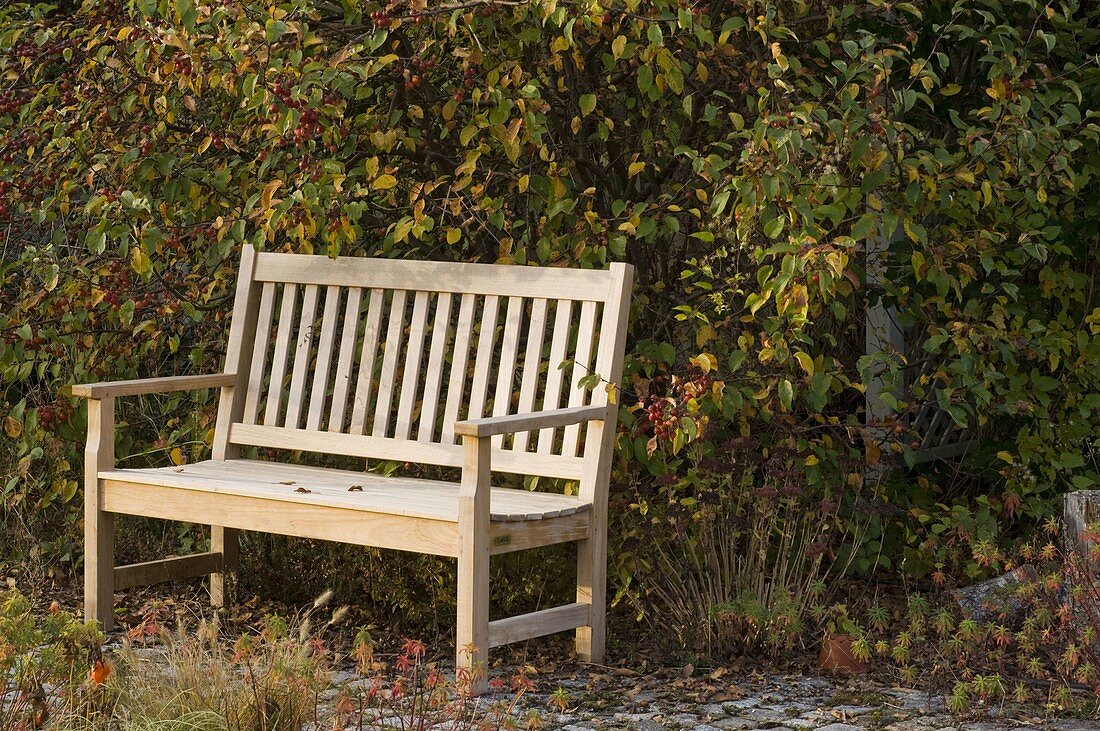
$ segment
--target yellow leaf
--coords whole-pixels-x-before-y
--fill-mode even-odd
[[[261,211],[265,212],[271,208],[273,197],[275,192],[284,182],[280,179],[276,179],[269,182],[264,188],[261,197]]]
[[[446,239],[448,244],[452,245],[456,243],[461,237],[461,230],[458,228],[448,228],[446,234]]]
[[[152,268],[151,261],[140,246],[135,246],[131,251],[131,265],[136,273],[143,276],[149,273]]]
[[[618,35],[612,43],[612,51],[614,59],[617,60],[621,57],[624,51],[627,40],[624,35]]]
[[[397,184],[395,177],[389,174],[383,174],[374,180],[371,187],[376,190],[387,190],[396,186]]]
[[[517,184],[517,192],[524,193],[528,189],[529,183],[529,175],[525,174],[520,177]]]
[[[405,240],[415,224],[411,217],[406,217],[397,223],[394,229],[394,238],[395,242],[399,243]]]
[[[805,458],[805,466],[811,466],[815,465],[819,463],[819,458],[815,455],[811,454]]]
[[[184,464],[185,460],[182,452],[179,447],[176,447],[171,450],[170,457],[171,461],[176,465],[180,465]]]
[[[21,435],[23,428],[21,422],[11,416],[7,416],[5,420],[5,431],[8,436],[13,439],[17,438]]]
[[[631,178],[640,173],[645,169],[646,165],[645,161],[638,161],[630,164],[628,170],[628,177],[632,177]]]
[[[1009,464],[1014,464],[1014,459],[1013,455],[1006,451],[1000,451],[997,453],[997,457],[1002,460]]]
[[[809,376],[814,376],[815,368],[813,359],[805,352],[798,352],[794,356],[802,368]]]

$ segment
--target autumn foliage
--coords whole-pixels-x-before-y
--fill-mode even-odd
[[[794,588],[845,570],[954,578],[982,573],[970,546],[999,540],[1053,511],[1063,490],[1097,485],[1100,412],[1097,153],[1097,10],[1078,0],[961,0],[957,2],[674,0],[388,3],[111,0],[104,2],[6,5],[0,14],[0,504],[15,529],[0,536],[0,553],[76,563],[75,524],[84,415],[65,387],[77,381],[215,371],[220,365],[237,248],[245,242],[268,250],[591,267],[626,258],[639,267],[613,500],[616,590],[645,613],[651,590],[664,586],[659,553],[697,544],[717,514],[734,526],[728,547],[813,552]],[[202,394],[127,405],[120,453],[131,464],[202,459],[210,440],[215,404]],[[917,465],[920,442],[910,417],[930,403],[976,440],[963,457]],[[881,303],[906,333],[906,351],[865,352],[867,309]],[[872,378],[882,381],[897,418],[865,422],[864,393]],[[369,594],[385,606],[413,606],[412,596],[391,596],[384,569],[372,564]],[[552,576],[521,581],[515,602],[555,584]],[[900,466],[883,480],[866,481],[867,460]],[[309,566],[338,569],[346,558],[316,549]],[[792,547],[784,516],[810,516]],[[880,277],[867,277],[867,249],[882,248]],[[727,593],[740,599],[756,579],[734,577]],[[412,595],[431,596],[433,563]],[[277,561],[303,560],[264,544]]]

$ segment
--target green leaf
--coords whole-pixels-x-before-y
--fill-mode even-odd
[[[778,391],[781,404],[785,412],[790,410],[793,398],[793,384],[787,379],[783,379],[780,381]]]
[[[861,216],[852,227],[850,236],[854,239],[859,240],[866,239],[875,229],[877,219],[877,215],[868,213]]]
[[[269,44],[275,43],[286,33],[287,27],[286,23],[280,20],[268,19],[265,25],[266,39]]]
[[[783,217],[776,217],[767,222],[764,226],[764,232],[766,236],[773,239],[778,238],[785,226],[785,221]]]
[[[175,4],[177,13],[181,24],[189,30],[194,30],[198,16],[197,8],[192,0],[176,0]]]
[[[579,105],[582,115],[586,116],[594,110],[596,105],[596,98],[595,94],[588,93],[581,96],[579,101]]]

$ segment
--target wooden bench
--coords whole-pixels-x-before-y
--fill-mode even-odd
[[[617,413],[603,384],[619,384],[633,269],[616,263],[606,271],[345,258],[257,252],[244,247],[223,373],[76,385],[73,394],[89,399],[85,476],[85,614],[110,629],[114,590],[155,582],[210,574],[212,602],[223,603],[226,577],[237,568],[237,530],[243,529],[456,557],[458,561],[458,666],[478,667],[491,647],[574,628],[579,658],[599,663],[604,651],[607,492]],[[115,398],[203,388],[221,388],[211,460],[174,467],[120,470],[114,459]],[[489,556],[563,542],[578,543],[576,602],[523,615],[489,622]],[[210,552],[128,566],[113,565],[114,515],[121,513],[213,525]],[[461,469],[456,483],[242,458],[246,447],[312,452]],[[493,471],[560,479],[576,487],[567,494],[490,486]],[[581,379],[595,373],[604,381],[593,389]]]

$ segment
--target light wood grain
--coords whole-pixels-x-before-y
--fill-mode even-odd
[[[595,326],[597,303],[590,301],[582,302],[576,348],[574,353],[572,373],[569,384],[568,407],[578,407],[584,404],[589,391],[580,384],[581,380],[590,374],[592,359],[593,339],[595,335]],[[579,435],[579,425],[569,425],[564,430],[562,454],[573,456],[577,454]]]
[[[213,460],[225,460],[240,456],[239,446],[230,443],[228,436],[231,423],[242,421],[257,334],[255,322],[258,318],[261,301],[261,288],[256,285],[254,275],[258,257],[253,246],[247,244],[242,247],[241,263],[235,294],[224,371],[237,374],[236,386],[223,389],[220,396],[212,452]],[[211,527],[211,548],[223,555],[220,569],[210,574],[209,584],[212,605],[219,606],[224,602],[227,582],[237,570],[238,539],[235,531],[212,522]]]
[[[357,381],[349,432],[356,435],[365,433],[366,420],[373,386],[373,377],[381,328],[381,320],[384,303],[384,292],[380,289],[373,289],[370,295]]]
[[[376,474],[264,461],[238,459],[225,461],[210,460],[180,467],[106,470],[99,473],[100,480],[155,485],[204,494],[209,501],[227,494],[267,499],[284,503],[288,512],[300,505],[321,506],[447,521],[458,520],[459,483],[383,476]],[[492,488],[491,520],[506,522],[533,521],[560,517],[586,511],[590,507],[574,496],[518,489]]]
[[[346,455],[374,459],[406,462],[415,457],[416,463],[455,467],[461,466],[461,449],[455,444],[413,442],[371,435],[324,433],[260,425],[236,424],[231,427],[230,440],[235,444]],[[576,480],[582,476],[584,462],[582,458],[550,454],[515,453],[510,450],[495,450],[493,458],[494,471]]]
[[[115,590],[124,590],[130,588],[218,573],[222,571],[222,553],[206,552],[141,563],[115,567],[114,572]]]
[[[591,292],[605,292],[608,279],[607,273],[602,271],[546,267],[531,267],[346,257],[307,256],[276,253],[260,253],[255,277],[261,281],[292,282],[317,285],[358,286],[366,288],[393,288],[397,285],[407,290],[445,292],[464,294],[577,299],[591,299]]]
[[[267,364],[267,356],[270,349],[271,327],[273,321],[276,290],[275,283],[268,282],[263,284],[259,311],[257,316],[256,331],[253,341],[253,352],[251,366],[246,387],[246,395],[242,421],[255,424],[258,416],[259,403],[262,393]]]
[[[540,368],[547,316],[547,299],[538,298],[532,301],[531,314],[527,336],[527,342],[523,365],[519,401],[517,407],[517,413],[528,413],[534,411],[536,396],[540,378]],[[527,451],[530,432],[522,431],[513,435],[512,451],[523,452]]]
[[[515,368],[519,339],[519,332],[523,307],[523,298],[511,297],[508,301],[493,405],[493,416],[503,416],[509,412],[515,379]],[[493,435],[492,443],[495,448],[501,448],[503,444],[503,434]]]
[[[588,624],[590,604],[573,603],[494,621],[489,623],[489,647],[495,647],[572,629]]]
[[[84,479],[85,496],[84,507],[84,612],[86,621],[98,621],[103,632],[113,628],[114,562],[114,515],[104,507],[103,485],[98,476],[100,470],[114,467],[115,422],[114,415],[114,398],[106,398],[89,400],[87,418],[88,428],[85,452]]]
[[[354,347],[357,341],[362,292],[361,288],[350,288],[347,294],[340,348],[334,380],[331,405],[328,422],[328,431],[333,432],[342,432],[345,424],[347,401],[350,390],[354,360]]]
[[[374,416],[372,435],[378,437],[387,437],[392,407],[392,397],[396,387],[396,379],[399,359],[402,351],[402,343],[404,327],[407,294],[405,290],[395,290],[393,294],[389,315],[388,325],[384,347],[383,359],[378,382],[378,393]]]
[[[590,536],[590,510],[584,510],[576,513],[534,521],[492,521],[490,532],[491,554],[496,555],[539,547],[583,540]]]
[[[268,385],[264,419],[265,424],[275,426],[281,423],[279,418],[282,405],[288,355],[294,332],[294,315],[297,304],[297,286],[291,283],[283,284],[278,324],[270,377]]]
[[[335,337],[341,294],[340,287],[331,286],[326,289],[326,296],[320,331],[318,338],[316,363],[314,369],[312,387],[309,399],[306,422],[306,428],[310,430],[320,429],[328,395],[328,389],[332,355],[335,345]]]
[[[466,436],[463,440],[463,455],[462,478],[458,507],[458,580],[456,646],[456,667],[471,673],[470,691],[476,695],[487,691],[487,673],[486,662],[490,641],[489,635],[490,491],[490,440]]]
[[[438,521],[325,506],[299,505],[289,512],[285,503],[256,496],[220,495],[214,500],[204,493],[146,484],[104,480],[104,506],[114,512],[178,521],[200,523],[213,521],[240,529],[314,539],[448,556],[457,556],[457,522]]]
[[[553,428],[605,419],[609,413],[606,405],[569,407],[547,411],[507,415],[460,421],[455,424],[455,432],[462,436],[486,437],[522,431]]]
[[[218,525],[211,525],[210,551],[220,556],[220,569],[210,575],[210,594],[212,607],[224,607],[228,599],[229,587],[239,569],[239,536],[235,528]]]
[[[578,542],[577,576],[577,602],[591,604],[589,625],[578,629],[576,635],[576,651],[579,658],[592,663],[602,662],[605,650],[606,632],[607,502],[614,443],[617,409],[612,407],[604,421],[590,423],[585,438],[585,469],[579,487],[579,496],[592,505],[590,538]],[[600,332],[602,336],[597,353],[596,370],[615,386],[621,383],[632,283],[633,269],[629,264],[615,263],[610,266],[610,278]],[[601,389],[594,396],[593,403],[608,404],[608,394]]]
[[[455,440],[454,423],[458,418],[467,376],[467,368],[475,302],[475,297],[471,294],[464,294],[461,299],[458,318],[456,326],[455,341],[452,357],[440,442],[446,445],[453,445]]]
[[[301,415],[308,386],[308,379],[312,370],[311,365],[312,345],[314,337],[314,328],[320,289],[315,285],[307,285],[304,289],[302,306],[298,326],[291,381],[287,399],[287,410],[283,425],[290,428],[297,428],[301,422]]]
[[[234,386],[237,376],[233,373],[208,374],[164,377],[73,385],[71,391],[73,396],[92,399],[102,399],[137,395],[160,394],[182,391]]]
[[[560,300],[557,303],[547,371],[546,387],[541,411],[557,410],[560,406],[564,370],[560,367],[566,356],[572,318],[572,301]],[[541,454],[548,454],[552,452],[555,433],[554,429],[542,429],[538,436],[537,451]]]
[[[490,294],[484,301],[474,365],[474,369],[468,401],[468,418],[480,418],[484,413],[488,384],[493,363],[497,330],[497,323],[499,312],[499,297]]]
[[[436,416],[440,398],[440,390],[445,364],[445,350],[448,340],[453,296],[448,293],[441,293],[438,297],[430,347],[424,381],[424,389],[417,438],[420,442],[433,442]]]
[[[418,386],[421,381],[420,374],[429,300],[429,292],[417,292],[414,298],[413,312],[411,316],[404,368],[401,383],[401,392],[394,429],[394,437],[400,439],[409,439],[418,392]]]

